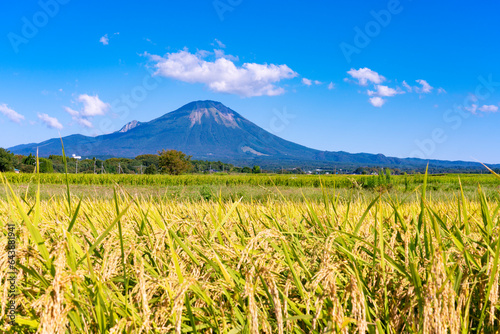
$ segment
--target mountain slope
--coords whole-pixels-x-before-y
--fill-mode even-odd
[[[231,162],[257,162],[263,165],[297,165],[301,162],[321,162],[325,164],[333,164],[398,167],[424,167],[428,161],[417,159],[404,159],[387,157],[381,154],[352,154],[345,152],[331,152],[315,150],[280,138],[264,130],[219,102],[211,101],[195,101],[149,122],[140,122],[134,121],[127,124],[120,130],[110,134],[94,137],[88,137],[80,135],[72,135],[63,138],[66,153],[80,155],[84,157],[133,157],[143,154],[153,154],[163,149],[173,149],[180,150],[190,155],[195,159],[220,160]],[[61,139],[55,138],[41,143],[21,145],[10,148],[13,153],[27,155],[35,152],[38,146],[40,156],[61,155]],[[433,161],[433,165],[447,167],[478,167],[477,163],[465,162]]]
[[[191,155],[195,158],[234,159],[258,157],[299,157],[311,159],[319,152],[282,139],[267,132],[220,103],[212,101],[196,101],[188,104],[176,110],[149,122],[142,123],[135,121],[126,125],[119,131],[109,134],[96,137],[87,137],[79,135],[74,135],[63,138],[65,148],[68,153],[75,153],[82,156],[107,156],[134,157],[140,154],[155,153],[162,149],[177,149]],[[40,156],[47,156],[53,154],[61,154],[61,144],[59,139],[52,139],[38,144],[19,145],[9,149],[16,154],[24,154],[35,153],[38,146]]]

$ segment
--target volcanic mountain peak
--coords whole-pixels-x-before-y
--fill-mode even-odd
[[[237,119],[241,118],[237,113],[223,105],[222,103],[208,100],[206,101],[198,101],[192,102],[180,108],[172,113],[171,114],[175,115],[178,113],[183,114],[189,118],[191,128],[196,125],[200,125],[204,122],[211,120],[218,124],[226,127],[235,129],[239,127]]]
[[[204,121],[203,118],[211,118],[218,124],[224,125],[224,126],[233,128],[237,128],[239,127],[235,119],[235,114],[228,112],[220,111],[216,108],[213,107],[209,108],[201,108],[194,110],[190,113],[189,118],[191,122],[191,128],[197,124],[202,125],[200,124]]]

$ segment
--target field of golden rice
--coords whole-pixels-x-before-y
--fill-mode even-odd
[[[292,201],[278,196],[261,201],[241,201],[236,198],[199,200],[146,196],[132,196],[117,186],[113,198],[88,197],[82,200],[72,194],[69,185],[66,195],[40,199],[38,191],[30,197],[11,190],[7,180],[2,176],[6,197],[0,200],[0,245],[2,249],[0,264],[0,291],[2,295],[0,332],[25,333],[403,333],[491,333],[500,330],[499,274],[500,234],[500,201],[484,195],[480,187],[472,199],[459,190],[450,193],[447,199],[426,197],[426,181],[407,194],[382,193],[371,198],[356,195],[349,199],[338,196],[334,189],[324,188],[321,200]],[[14,223],[16,266],[15,324],[8,321],[9,291],[8,225]]]

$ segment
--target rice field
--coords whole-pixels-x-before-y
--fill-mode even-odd
[[[125,186],[129,185],[140,186],[198,186],[202,185],[227,186],[247,185],[254,186],[316,187],[341,188],[374,188],[378,186],[390,184],[402,190],[422,184],[425,178],[424,174],[396,175],[389,176],[383,175],[307,175],[255,174],[251,175],[243,174],[189,174],[176,176],[166,175],[142,175],[120,174],[74,174],[52,173],[36,175],[28,173],[4,173],[4,177],[12,184],[27,184],[39,179],[42,184],[66,185],[67,181],[70,185],[102,185],[111,186],[118,185]],[[498,186],[499,182],[492,174],[435,174],[426,176],[429,187],[448,186],[454,190],[460,189],[457,181],[459,177],[464,188],[470,186],[477,187],[478,182],[483,186]]]
[[[409,192],[381,192],[372,196],[342,196],[327,181],[318,183],[323,195],[317,200],[294,201],[278,196],[259,201],[243,201],[238,198],[183,199],[168,197],[131,195],[114,180],[114,195],[110,198],[88,197],[81,199],[71,193],[73,181],[68,179],[66,195],[40,199],[40,191],[46,175],[34,175],[33,180],[38,189],[33,197],[12,190],[13,175],[1,175],[6,197],[0,199],[0,244],[5,255],[9,244],[7,224],[15,224],[16,254],[16,323],[8,322],[9,258],[3,255],[0,261],[1,305],[0,332],[25,333],[396,333],[492,333],[500,331],[499,273],[500,237],[500,199],[485,194],[476,182],[475,196],[470,196],[461,189],[468,176],[455,176],[448,198],[432,199],[427,192],[434,179],[423,175]],[[499,180],[492,175],[483,178],[497,188]]]

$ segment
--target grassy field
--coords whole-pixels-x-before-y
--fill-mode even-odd
[[[227,186],[247,185],[254,186],[316,187],[341,188],[375,188],[381,185],[391,184],[399,189],[403,189],[422,184],[425,176],[420,174],[390,176],[364,175],[313,175],[247,174],[188,174],[179,176],[161,175],[100,174],[69,174],[54,173],[50,174],[40,174],[40,183],[45,184],[54,184],[65,185],[67,180],[70,185],[100,185],[163,186],[196,186],[200,185]],[[460,190],[457,181],[460,176],[462,186],[467,187],[471,186],[476,187],[479,183],[483,186],[496,186],[500,184],[494,176],[489,174],[437,174],[428,176],[427,181],[429,188],[446,187],[446,190]],[[34,174],[25,174],[5,173],[4,175],[11,184],[26,184],[32,182],[35,177]]]
[[[178,176],[158,175],[119,175],[69,174],[67,182],[72,185],[72,193],[75,197],[113,199],[113,186],[118,186],[134,196],[196,201],[213,199],[251,201],[266,201],[270,199],[283,198],[295,202],[323,200],[323,188],[334,190],[341,199],[351,199],[358,196],[368,200],[382,193],[418,201],[415,191],[423,184],[424,175],[394,176],[389,177],[346,175],[256,175],[202,175],[198,174]],[[477,188],[480,183],[487,198],[491,200],[499,200],[500,182],[492,175],[480,175],[467,174],[463,175],[428,175],[427,191],[431,199],[444,200],[452,199],[462,188],[468,198],[477,199]],[[8,173],[4,176],[11,184],[18,196],[34,198],[37,189],[36,184],[37,176],[32,174],[20,174]],[[54,196],[63,196],[66,192],[66,176],[62,174],[40,174],[40,182],[45,185],[41,188],[41,199],[49,199]],[[0,189],[0,198],[6,199],[6,189]]]
[[[443,333],[496,332],[500,329],[499,310],[500,201],[498,197],[499,179],[491,175],[460,175],[463,191],[456,175],[446,176],[400,176],[375,182],[353,176],[254,176],[208,175],[171,177],[163,176],[70,176],[67,189],[64,175],[35,175],[31,181],[24,175],[1,175],[5,187],[0,196],[0,245],[6,250],[8,243],[7,223],[15,223],[17,267],[17,325],[12,328],[6,320],[8,260],[3,256],[0,265],[0,289],[3,293],[0,326],[1,332],[80,333]]]

